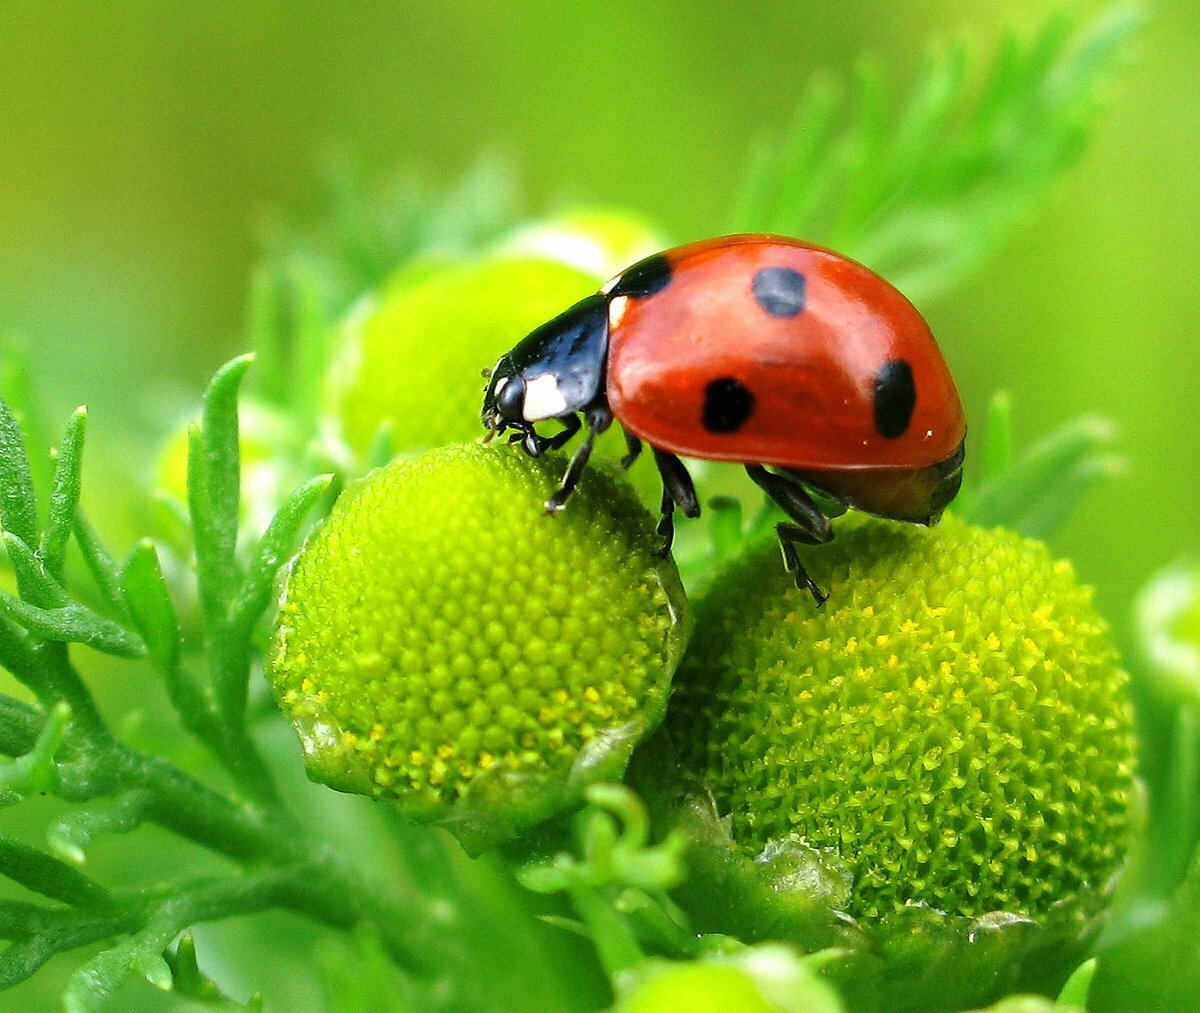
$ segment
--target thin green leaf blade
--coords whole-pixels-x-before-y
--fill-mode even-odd
[[[137,658],[146,655],[146,646],[140,637],[116,623],[100,616],[76,602],[59,608],[42,608],[0,590],[0,612],[36,636],[52,642],[80,643],[102,652],[128,658]]]
[[[1012,466],[1014,455],[1014,444],[1012,414],[1012,401],[1008,392],[996,392],[989,404],[983,426],[980,450],[979,481],[985,485],[997,480]]]
[[[105,603],[112,611],[123,615],[125,607],[120,587],[120,569],[103,545],[95,531],[78,510],[76,510],[73,529],[76,543],[80,549],[87,567]]]
[[[1053,533],[1088,490],[1120,470],[1121,462],[1110,450],[1114,435],[1112,423],[1095,417],[1083,417],[1068,423],[1032,447],[999,476],[979,488],[959,513],[970,522],[984,527],[1002,525],[1032,537],[1044,538]]]
[[[249,343],[255,356],[256,370],[256,390],[272,402],[283,404],[288,398],[288,372],[284,355],[283,288],[277,272],[271,264],[259,264],[252,273],[246,312]]]
[[[177,615],[154,544],[146,538],[133,549],[121,573],[121,590],[130,615],[152,658],[160,668],[170,671],[178,667],[181,650],[181,634]]]
[[[917,302],[946,291],[978,265],[1038,203],[1076,159],[1096,121],[1103,94],[1142,19],[1136,8],[1120,5],[1107,9],[1076,32],[1076,18],[1064,15],[1051,18],[1033,39],[1024,43],[1011,34],[1001,43],[985,82],[972,90],[962,46],[932,56],[905,101],[887,101],[874,78],[860,78],[852,102],[837,104],[809,148],[791,134],[766,158],[757,150],[735,231],[766,230],[801,236],[839,249],[876,269]],[[801,108],[812,103],[806,92]]]
[[[70,600],[66,589],[47,572],[40,558],[23,540],[11,532],[5,531],[2,537],[22,597],[33,604],[49,608],[64,607]]]
[[[290,554],[303,521],[330,485],[334,476],[327,474],[312,479],[290,495],[272,521],[259,546],[246,578],[234,612],[236,625],[246,634],[266,607],[271,595],[277,573]]]
[[[0,753],[9,756],[20,756],[29,752],[36,744],[43,724],[44,716],[37,709],[6,694],[0,694]]]
[[[0,527],[15,534],[29,545],[37,544],[39,526],[31,471],[22,433],[17,417],[5,400],[0,397]]]
[[[201,425],[189,432],[188,490],[189,504],[196,530],[197,554],[207,559],[202,568],[220,583],[228,585],[236,546],[240,497],[240,465],[238,393],[242,381],[253,360],[253,355],[245,355],[229,361],[216,372],[205,394]]]
[[[96,910],[112,906],[112,896],[105,888],[67,864],[37,849],[0,834],[0,874],[39,894],[74,907]]]
[[[58,448],[51,493],[47,525],[42,537],[39,554],[47,571],[58,580],[62,579],[67,545],[73,525],[81,491],[82,458],[87,420],[87,408],[81,405],[72,415]]]

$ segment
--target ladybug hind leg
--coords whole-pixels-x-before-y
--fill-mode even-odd
[[[793,574],[797,588],[811,593],[818,606],[824,604],[828,597],[807,572],[799,558],[796,548],[798,544],[817,545],[829,542],[834,535],[830,520],[818,505],[799,484],[783,476],[768,471],[760,465],[746,465],[746,471],[750,477],[795,523],[781,522],[775,526],[786,570]]]
[[[673,543],[674,527],[673,513],[677,505],[687,517],[694,518],[700,515],[701,509],[692,479],[683,464],[677,456],[656,448],[651,448],[663,483],[660,520],[656,530],[664,540],[658,551],[661,557],[667,557]]]
[[[613,417],[606,405],[594,405],[585,411],[587,434],[572,457],[559,487],[544,506],[547,513],[556,513],[564,507],[576,487],[589,459],[596,437],[611,426]],[[560,418],[566,429],[552,439],[564,442],[576,433],[580,427],[580,421],[573,415]]]

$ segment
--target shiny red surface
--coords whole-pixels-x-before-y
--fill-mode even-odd
[[[661,292],[628,301],[610,337],[606,391],[611,409],[626,428],[653,445],[680,455],[804,469],[919,468],[946,459],[956,452],[966,432],[961,401],[941,352],[922,317],[901,293],[862,265],[822,248],[780,237],[751,235],[708,240],[667,251],[673,277]],[[916,399],[910,422],[902,436],[886,438],[875,429],[873,394],[875,373],[890,359],[905,359],[913,370]],[[806,308],[795,317],[773,318],[755,302],[750,284],[758,269],[775,266],[791,267],[806,278]],[[707,384],[720,377],[733,377],[755,396],[754,410],[735,433],[711,433],[700,422]]]

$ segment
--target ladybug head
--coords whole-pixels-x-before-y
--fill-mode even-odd
[[[526,382],[514,366],[510,356],[504,355],[488,374],[489,382],[486,388],[481,417],[483,425],[491,431],[502,432],[513,423],[525,421],[524,414]]]

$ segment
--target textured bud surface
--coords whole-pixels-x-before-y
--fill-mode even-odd
[[[558,456],[533,462],[513,447],[475,444],[447,448],[378,469],[341,498],[330,517],[310,538],[290,573],[274,637],[271,676],[279,702],[300,733],[311,777],[344,790],[397,799],[414,818],[444,821],[473,850],[505,838],[570,803],[590,781],[619,778],[635,742],[661,718],[671,677],[687,636],[687,612],[673,564],[655,557],[652,521],[627,489],[597,469],[589,470],[565,512],[549,517],[541,506],[555,487],[565,462]]]
[[[343,324],[339,364],[331,376],[333,409],[347,443],[362,454],[370,448],[382,426],[389,426],[395,450],[418,450],[476,438],[482,431],[479,417],[483,388],[480,369],[491,366],[526,334],[595,290],[602,279],[555,260],[524,255],[492,257],[420,271],[408,282],[389,286],[378,299],[359,306]]]
[[[851,872],[850,914],[875,918],[917,902],[953,914],[973,915],[995,910],[1033,914],[1107,881],[1123,856],[1129,826],[1133,747],[1122,672],[1105,626],[1067,562],[1053,562],[1043,545],[1002,530],[984,531],[950,517],[933,530],[871,521],[842,527],[834,544],[805,554],[806,566],[831,599],[822,610],[790,584],[773,545],[763,545],[719,578],[698,607],[698,635],[681,666],[667,726],[684,761],[710,788],[738,849],[751,858],[791,840],[834,857]]]

